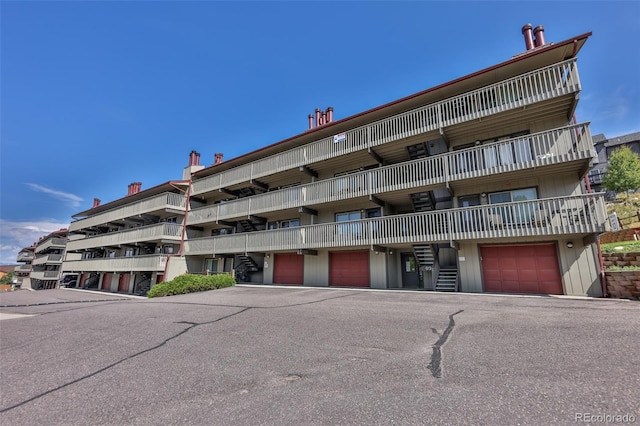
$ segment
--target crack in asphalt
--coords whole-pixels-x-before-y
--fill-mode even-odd
[[[177,322],[176,323],[189,325],[185,329],[166,339],[160,343],[152,347],[131,355],[86,375],[34,396],[26,400],[0,410],[0,413],[4,413],[13,409],[17,408],[42,397],[89,378],[95,376],[124,362],[157,349],[165,345],[172,340],[177,338],[198,326],[203,325],[208,325],[231,317],[242,313],[252,308],[246,308],[241,310],[214,320],[200,323],[189,322],[185,321]]]
[[[197,303],[164,301],[160,302],[160,301],[154,303],[161,304],[166,304],[189,305],[201,306],[222,307],[240,308],[263,309],[277,309],[282,308],[302,306],[319,303],[326,301],[343,298],[347,297],[354,296],[361,293],[352,293],[338,296],[325,298],[306,302],[296,303],[287,305],[269,306],[257,306],[235,305],[215,304]]]
[[[108,302],[122,302],[132,300],[130,299],[115,299],[110,299],[87,300],[73,301],[64,301],[48,302],[44,302],[28,304],[19,304],[7,305],[9,304],[0,305],[0,308],[28,307],[42,306],[49,305],[65,304],[80,303]]]
[[[450,315],[449,316],[449,323],[447,327],[443,333],[439,334],[435,328],[431,328],[432,332],[440,337],[433,346],[432,345],[433,350],[430,363],[428,364],[427,368],[431,370],[432,376],[436,378],[442,378],[442,357],[441,348],[447,340],[452,332],[455,325],[454,316],[465,311],[461,310]]]
[[[348,294],[301,303],[280,306],[266,307],[236,306],[203,304],[179,302],[157,302],[165,304],[183,304],[222,307],[239,308],[240,310],[231,314],[222,317],[215,320],[199,323],[187,321],[183,321],[173,322],[176,324],[184,324],[189,326],[183,330],[152,347],[126,357],[115,362],[91,373],[34,396],[28,399],[3,409],[0,409],[0,414],[19,407],[54,392],[99,374],[124,362],[157,349],[188,332],[198,326],[212,324],[217,322],[245,312],[251,309],[270,309],[291,307],[308,305],[334,299],[342,298],[355,295],[355,294]]]

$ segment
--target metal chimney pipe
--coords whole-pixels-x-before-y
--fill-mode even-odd
[[[526,50],[530,50],[534,48],[534,44],[532,30],[532,24],[528,23],[522,27],[522,33],[524,36],[525,43],[526,47]]]
[[[323,125],[327,123],[327,121],[326,112],[322,111],[324,112],[321,112],[321,124]]]
[[[537,47],[542,46],[546,44],[544,36],[544,28],[541,24],[533,29],[533,31],[535,38],[535,46]]]
[[[128,192],[127,194],[128,196],[132,194],[132,190],[134,183],[130,183],[128,186]]]
[[[96,198],[94,198],[93,201],[93,208],[98,207],[100,205],[101,201],[100,199]]]
[[[194,165],[199,165],[200,157],[200,153],[194,151]]]
[[[321,109],[317,108],[315,110],[315,125],[317,128],[320,124],[320,110]]]
[[[223,154],[221,153],[215,153],[214,156],[214,164],[219,164],[223,162]]]
[[[327,113],[327,117],[328,123],[334,122],[333,121],[333,107],[328,107],[326,111]]]
[[[313,127],[313,115],[311,114],[308,115],[309,129],[312,129]]]

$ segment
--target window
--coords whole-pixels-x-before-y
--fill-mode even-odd
[[[342,224],[337,224],[337,234],[343,236],[359,236],[363,234],[362,229],[364,225],[361,223],[353,223],[349,224],[346,223]],[[362,219],[362,211],[358,210],[357,211],[345,212],[336,214],[336,222],[347,222]]]
[[[492,213],[500,216],[504,224],[520,224],[531,223],[534,218],[535,205],[527,203],[528,204],[517,204],[493,209]],[[535,200],[538,198],[536,188],[527,188],[523,189],[500,192],[489,194],[489,204],[501,204],[514,202]]]
[[[269,222],[267,228],[267,229],[271,230],[287,228],[295,227],[299,227],[300,225],[300,220],[298,219],[290,219],[288,220]]]
[[[126,248],[125,251],[124,256],[126,257],[130,257],[134,256],[135,252],[136,251],[132,248]]]

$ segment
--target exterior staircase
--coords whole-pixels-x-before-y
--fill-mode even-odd
[[[151,280],[147,278],[147,279],[144,280],[135,284],[133,294],[135,295],[142,296],[146,296],[151,287]]]
[[[446,267],[441,267],[438,275],[435,287],[435,291],[452,292],[457,291],[457,286],[458,272],[456,268]]]
[[[409,157],[411,160],[420,158],[424,158],[428,156],[429,155],[428,153],[424,142],[413,145],[407,146],[407,150]]]
[[[239,255],[238,257],[240,261],[241,266],[243,266],[247,272],[256,272],[260,270],[261,269],[259,265],[250,256],[246,255]]]
[[[430,267],[432,268],[435,262],[435,258],[437,255],[437,249],[433,245],[429,244],[417,244],[413,246],[414,255],[420,267]]]
[[[266,222],[265,218],[252,216],[238,221],[241,227],[243,232],[251,232],[260,230],[264,230]]]
[[[427,191],[410,194],[411,199],[415,212],[423,212],[435,210],[434,209],[435,204],[432,193],[428,191]]]

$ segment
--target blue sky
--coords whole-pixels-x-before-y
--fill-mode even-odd
[[[201,152],[201,162],[210,166],[217,151],[229,159],[299,133],[307,129],[307,114],[333,105],[337,120],[501,62],[525,50],[520,28],[526,23],[544,25],[546,41],[561,41],[590,31],[594,33],[578,56],[583,89],[577,113],[578,121],[592,121],[592,132],[612,137],[640,130],[640,89],[637,78],[640,67],[640,2],[271,2],[146,2],[1,2],[1,40],[0,263],[14,263],[18,250],[51,231],[68,226],[72,215],[90,208],[94,196],[106,203],[126,195],[129,182],[141,181],[143,190],[172,179],[180,179],[191,150]]]

